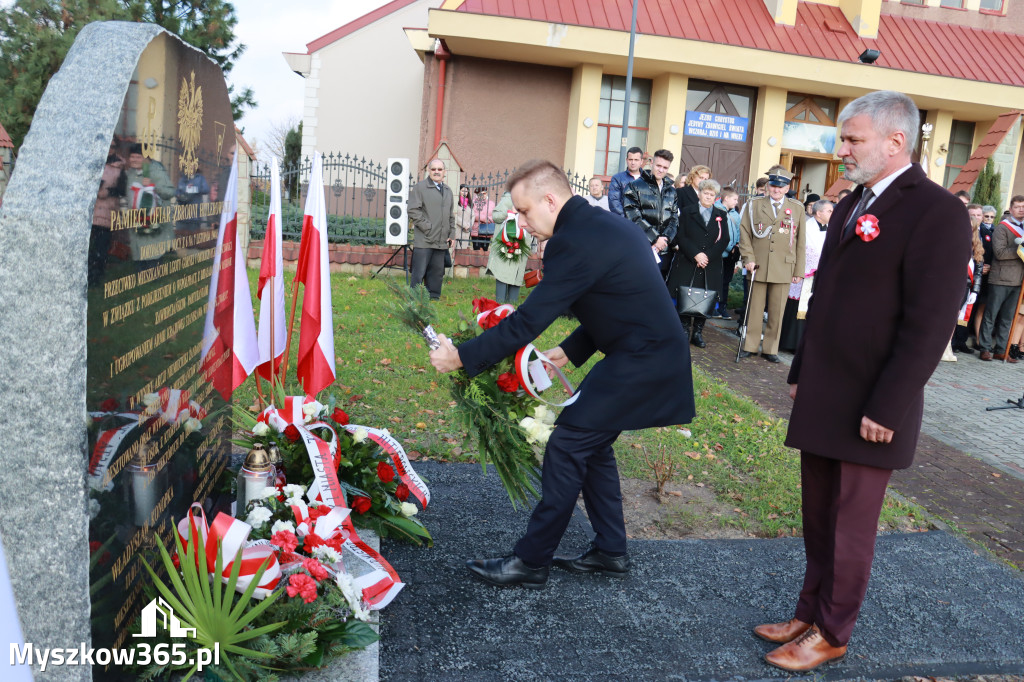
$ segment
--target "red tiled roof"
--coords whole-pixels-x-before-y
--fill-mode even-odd
[[[982,141],[975,150],[956,178],[949,190],[954,193],[961,190],[970,191],[982,169],[1021,115],[1022,111],[1010,111],[999,116],[995,121]]]
[[[638,33],[724,44],[853,63],[866,48],[880,49],[881,56],[874,66],[1024,87],[1024,35],[973,28],[882,13],[877,40],[859,37],[839,8],[819,3],[799,2],[795,26],[776,25],[763,2],[751,0],[701,0],[692,3],[675,0],[647,0],[638,6]],[[468,0],[455,11],[591,27],[629,32],[631,21],[631,0]]]
[[[310,54],[360,29],[365,27],[390,14],[416,2],[418,0],[394,0],[373,11],[318,38],[307,44],[307,54]]]
[[[0,148],[13,148],[13,143],[8,133],[4,128],[2,124],[0,124]]]
[[[240,142],[243,149],[252,160],[256,160],[256,154],[251,147],[247,142],[242,134],[241,130],[236,126],[235,127],[236,139]]]

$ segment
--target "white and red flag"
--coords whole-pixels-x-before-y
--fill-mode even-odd
[[[277,157],[272,160],[270,195],[270,209],[264,241],[258,285],[258,294],[260,302],[259,326],[258,331],[259,363],[256,368],[259,375],[268,380],[278,371],[283,358],[287,340],[287,331],[285,323],[285,297],[283,275],[282,244],[282,222],[280,180]]]
[[[206,377],[225,400],[229,400],[232,393],[252,372],[258,361],[258,350],[251,296],[243,251],[238,239],[237,222],[237,164],[233,163],[225,194],[214,258],[201,352],[202,369]]]
[[[336,377],[330,281],[329,275],[327,227],[321,156],[317,151],[314,157],[304,214],[299,256],[295,281],[304,285],[299,347],[296,372],[306,394],[312,396],[333,383]]]

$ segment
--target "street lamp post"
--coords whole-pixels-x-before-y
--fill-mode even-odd
[[[618,172],[622,172],[625,168],[631,97],[632,78],[634,57],[634,48],[636,33],[638,6],[641,0],[632,0],[632,19],[630,35],[625,92],[625,99],[623,115],[623,124],[621,130],[621,139]]]

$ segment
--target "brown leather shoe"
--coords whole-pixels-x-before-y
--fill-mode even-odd
[[[765,658],[766,662],[774,666],[790,671],[809,671],[825,663],[839,660],[846,654],[847,646],[835,647],[831,646],[822,636],[816,625],[812,626],[797,638],[766,654]]]
[[[763,624],[754,628],[754,634],[764,640],[776,643],[783,644],[791,641],[796,638],[812,626],[812,625],[794,618],[786,622],[782,623]]]
[[[994,354],[992,357],[996,360],[1003,361],[1012,364],[1019,362],[1017,359],[1012,357],[1005,354]]]
[[[990,351],[982,350],[980,354],[980,360],[985,361],[990,361],[993,359],[993,355]]]

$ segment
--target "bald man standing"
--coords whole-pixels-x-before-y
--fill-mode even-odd
[[[454,196],[452,190],[444,183],[445,165],[441,160],[434,158],[428,165],[428,177],[410,188],[408,204],[408,214],[414,230],[414,249],[412,259],[411,286],[424,283],[432,300],[440,299],[446,253],[453,243],[455,236]]]

